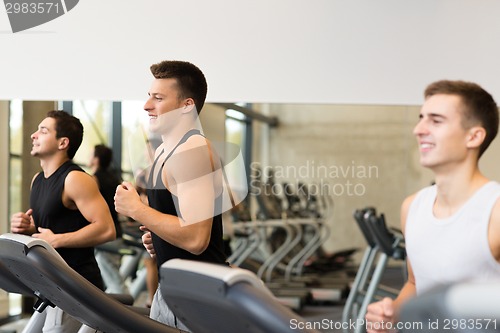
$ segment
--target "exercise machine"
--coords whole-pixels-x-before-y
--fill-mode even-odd
[[[291,333],[295,332],[308,333],[319,332],[313,329],[309,329],[306,321],[286,307],[279,304],[269,290],[255,274],[247,270],[220,265],[179,259],[173,259],[163,264],[160,269],[161,274],[161,291],[169,307],[184,324],[194,332],[204,332],[279,333]]]
[[[96,287],[67,265],[60,255],[45,241],[24,235],[14,234],[5,234],[0,237],[0,260],[18,279],[22,283],[32,290],[38,298],[36,305],[36,310],[41,313],[48,306],[56,306],[84,324],[79,332],[93,332],[98,331],[110,333],[137,332],[166,333],[183,332],[150,319],[146,314],[123,304],[105,293]]]
[[[393,288],[389,288],[380,284],[383,275],[388,263],[389,259],[400,260],[404,260],[406,257],[403,235],[397,230],[392,230],[387,227],[384,215],[377,216],[375,208],[370,207],[360,210],[356,210],[354,214],[354,218],[368,244],[358,270],[342,313],[342,321],[347,322],[354,321],[358,323],[364,322],[367,307],[370,303],[381,299],[387,297],[395,298],[399,291]],[[357,325],[353,332],[360,333],[364,331],[363,325]],[[343,333],[348,333],[352,331],[346,326]]]
[[[33,296],[33,291],[25,285],[21,283],[17,277],[9,271],[7,267],[0,260],[0,288],[9,293],[21,294],[27,296]]]
[[[290,310],[279,304],[271,293],[254,274],[246,270],[219,265],[177,260],[166,262],[167,271],[162,270],[162,292],[167,292],[168,303],[175,315],[196,333],[213,332],[289,332],[317,333],[317,331],[309,329],[305,321]],[[0,236],[0,261],[20,281],[39,296],[38,309],[41,310],[48,306],[57,306],[84,324],[79,333],[99,331],[110,333],[134,332],[162,333],[183,332],[150,319],[143,313],[139,313],[115,300],[97,288],[69,267],[60,256],[47,242],[24,235],[6,234]]]
[[[421,333],[448,332],[475,333],[500,332],[500,280],[496,282],[484,282],[480,283],[464,282],[452,285],[438,287],[428,292],[409,300],[401,309],[399,326],[401,332],[417,332]]]
[[[122,224],[123,236],[119,239],[96,246],[96,249],[121,256],[121,263],[118,274],[121,276],[128,292],[134,300],[138,299],[141,293],[147,290],[146,281],[147,270],[142,264],[146,251],[142,243],[141,237],[143,233],[139,228],[140,224],[133,222],[127,222],[127,224]],[[100,266],[101,272],[106,268]]]

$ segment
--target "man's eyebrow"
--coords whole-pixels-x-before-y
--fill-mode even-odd
[[[425,117],[426,116],[430,118],[438,118],[444,119],[448,118],[444,115],[437,113],[430,113],[424,114],[420,113],[419,115],[419,119],[421,119]]]
[[[436,113],[429,113],[428,116],[432,118],[444,118],[442,119],[446,118],[446,116],[442,114]]]

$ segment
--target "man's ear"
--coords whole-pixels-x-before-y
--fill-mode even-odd
[[[182,113],[188,113],[195,109],[195,104],[193,99],[191,98],[189,98],[185,100],[184,108],[183,106],[182,111]]]
[[[63,137],[59,139],[59,143],[58,148],[61,150],[67,149],[69,145],[69,138],[65,137]]]
[[[473,126],[475,127],[471,127],[468,131],[467,140],[466,144],[467,148],[477,148],[484,142],[486,135],[486,131],[483,127],[479,126]]]

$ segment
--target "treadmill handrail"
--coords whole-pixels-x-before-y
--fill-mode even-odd
[[[55,256],[61,260],[67,265],[67,264],[57,251],[44,240],[32,237],[27,235],[21,234],[6,233],[1,235],[0,236],[1,239],[5,239],[17,242],[23,244],[29,249],[35,246],[40,246],[46,249],[51,255]]]
[[[358,226],[366,241],[371,248],[375,248],[377,244],[376,243],[372,234],[369,226],[368,225],[368,218],[366,218],[372,214],[375,214],[375,208],[371,208],[370,207],[360,210],[356,210],[353,215],[354,219],[358,225]]]

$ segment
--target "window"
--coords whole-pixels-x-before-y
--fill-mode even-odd
[[[226,112],[226,119],[225,123],[226,133],[226,141],[239,145],[242,149],[245,145],[246,123],[246,116],[239,112],[234,110],[228,109]]]
[[[73,106],[72,111],[74,116],[80,119],[84,127],[84,134],[82,143],[74,158],[74,162],[82,166],[87,166],[92,155],[94,146],[98,144],[104,144],[110,146],[111,139],[112,119],[112,102],[103,101],[87,100],[88,101],[75,100],[72,104]]]
[[[10,199],[9,216],[21,210],[21,197],[22,165],[22,158],[21,158],[23,146],[23,111],[22,100],[12,100],[10,103],[9,125],[10,131],[10,154],[9,197]]]
[[[154,148],[147,144],[151,139],[148,133],[149,121],[147,114],[143,109],[144,101],[122,101],[122,166],[122,177],[126,180],[133,181],[140,172],[152,163],[154,152]]]
[[[249,169],[249,164],[252,158],[251,152],[252,142],[252,120],[242,113],[238,111],[230,109],[226,109],[226,116],[225,126],[226,134],[226,141],[237,145],[240,147],[245,163],[247,164],[246,167],[247,173]]]
[[[249,183],[250,179],[249,175],[251,158],[252,130],[252,121],[247,116],[240,112],[232,109],[226,109],[226,116],[225,125],[226,141],[239,147],[242,159],[242,164],[238,163],[234,164],[230,167],[228,164],[226,167],[229,172],[231,168],[237,168],[234,170],[244,167],[246,172],[246,179],[242,179],[242,177],[236,177],[234,184],[246,184],[247,188],[251,188]],[[246,206],[249,210],[250,202],[248,195],[245,200],[246,202]],[[230,159],[235,156],[225,156],[226,163],[230,163]],[[231,149],[226,150],[226,154],[231,151]],[[233,174],[239,174],[236,170]],[[244,193],[246,195],[245,190]]]
[[[23,104],[22,100],[10,100],[9,121],[9,138],[10,142],[9,175],[9,212],[8,216],[11,216],[13,213],[21,211],[22,179],[22,159],[21,157],[23,145]],[[21,295],[15,294],[9,294],[9,315],[13,316],[21,314]]]

